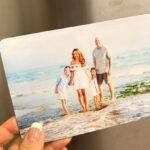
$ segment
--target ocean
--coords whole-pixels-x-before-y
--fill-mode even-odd
[[[55,87],[57,79],[59,75],[63,74],[63,68],[70,63],[59,64],[59,63],[52,66],[41,67],[33,69],[21,71],[20,72],[6,73],[13,103],[15,111],[16,116],[19,121],[19,128],[26,128],[33,122],[41,120],[45,120],[51,118],[56,118],[62,116],[63,114],[61,103],[57,98],[57,96],[54,92]],[[137,83],[150,81],[150,48],[146,48],[142,49],[123,52],[116,54],[112,54],[112,74],[111,78],[113,86],[115,91],[115,95],[118,95],[123,88],[128,85]],[[78,112],[82,110],[77,97],[76,91],[73,90],[73,87],[68,87],[68,96],[67,105],[68,109],[71,113]],[[90,89],[91,88],[87,89],[89,107],[94,108],[93,98],[91,95]],[[107,85],[103,84],[104,95],[105,97],[109,96],[109,91]],[[89,68],[93,67],[92,61],[88,59],[86,61]],[[115,101],[119,101],[119,98],[115,98]]]

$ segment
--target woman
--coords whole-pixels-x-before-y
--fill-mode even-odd
[[[75,90],[77,91],[78,97],[79,102],[82,107],[83,112],[88,111],[88,103],[86,89],[88,88],[90,79],[90,76],[88,75],[86,63],[84,57],[82,53],[79,49],[74,49],[72,53],[72,58],[70,70],[71,72],[71,78],[70,85],[74,85]],[[83,101],[82,99],[83,96]]]

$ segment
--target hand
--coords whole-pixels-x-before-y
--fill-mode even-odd
[[[15,140],[11,145],[9,148],[9,150],[66,150],[65,146],[69,143],[71,139],[60,140],[58,141],[46,143],[44,146],[45,135],[44,137],[44,131],[42,128],[41,132],[38,128],[33,127],[35,128],[30,128],[29,132],[28,132],[23,141],[20,137]],[[12,140],[15,135],[19,133],[19,130],[16,121],[15,117],[10,118],[10,119],[0,126],[0,149],[3,149],[3,145],[4,146],[10,141]]]
[[[58,89],[56,87],[55,92],[55,94],[58,94]]]
[[[90,84],[92,80],[90,76],[89,78],[89,82]]]
[[[108,71],[108,75],[110,76],[111,75],[111,71],[109,69]]]
[[[74,81],[70,82],[70,86],[74,86],[74,82],[72,82]]]

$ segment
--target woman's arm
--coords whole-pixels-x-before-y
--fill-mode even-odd
[[[86,69],[84,70],[86,74],[89,79],[90,82],[92,78],[93,77],[91,77]]]
[[[74,75],[74,71],[71,71],[70,84],[70,86],[73,86],[73,81]]]
[[[71,71],[70,82],[70,84],[68,85],[73,86],[73,81],[74,75],[74,71]],[[74,61],[71,61],[70,65],[74,65]]]

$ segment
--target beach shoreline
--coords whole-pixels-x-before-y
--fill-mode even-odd
[[[138,120],[142,118],[147,117],[150,115],[150,109],[149,111],[150,106],[150,102],[149,101],[150,97],[150,93],[148,92],[149,93],[133,96],[135,97],[131,96],[130,98],[123,98],[116,100],[116,104],[112,104],[105,108],[101,110],[95,111],[91,111],[83,113],[77,113],[57,118],[53,119],[48,119],[43,121],[45,133],[46,133],[46,137],[45,142],[49,141],[53,141],[61,139],[67,138],[78,135],[95,131],[122,124]],[[23,138],[26,132],[27,132],[28,128],[20,130],[22,136]]]

